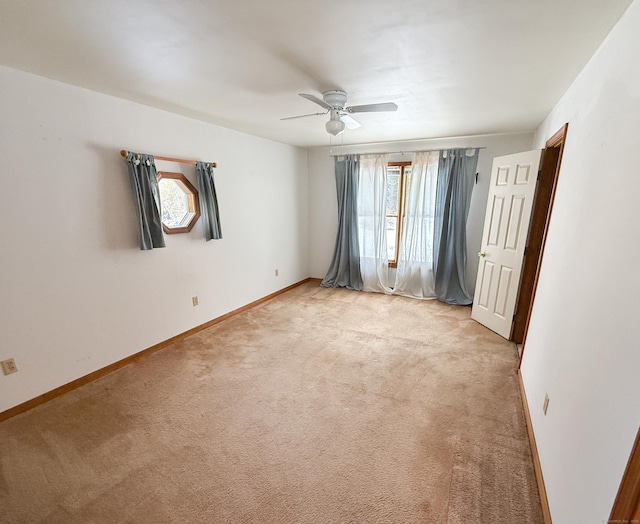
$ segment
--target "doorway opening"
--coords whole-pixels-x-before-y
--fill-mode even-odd
[[[511,338],[516,344],[521,344],[520,360],[524,352],[527,332],[534,301],[553,204],[568,126],[568,122],[546,142],[533,203],[532,213],[525,251],[522,273]]]

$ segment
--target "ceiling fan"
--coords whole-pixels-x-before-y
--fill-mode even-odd
[[[354,129],[361,127],[361,124],[349,115],[353,113],[370,112],[397,111],[398,106],[392,102],[360,105],[354,106],[346,106],[347,98],[347,92],[340,90],[329,90],[322,93],[322,99],[310,94],[300,93],[299,96],[319,105],[326,110],[322,112],[315,113],[283,118],[280,120],[287,120],[312,116],[330,114],[330,119],[325,125],[327,132],[335,136],[343,132],[345,128]]]

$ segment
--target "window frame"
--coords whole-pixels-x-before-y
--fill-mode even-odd
[[[400,181],[398,185],[399,190],[398,201],[398,208],[396,234],[396,240],[395,259],[388,259],[388,266],[391,268],[397,268],[397,266],[399,255],[401,234],[404,227],[405,219],[406,197],[406,193],[407,177],[405,171],[406,167],[412,165],[412,161],[406,161],[402,162],[388,162],[387,167],[400,167]],[[385,219],[393,215],[385,214]]]
[[[168,179],[174,180],[183,190],[187,196],[190,217],[188,221],[179,227],[169,227],[162,221],[163,231],[167,234],[174,234],[187,233],[191,231],[200,217],[201,213],[198,194],[197,190],[182,173],[174,172],[161,171],[157,173],[157,180]],[[160,193],[160,199],[162,202],[162,196]]]

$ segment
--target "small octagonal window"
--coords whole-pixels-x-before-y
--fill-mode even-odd
[[[185,233],[191,230],[200,216],[200,210],[197,190],[186,178],[183,174],[179,173],[165,172],[158,172],[158,178],[162,215],[163,230],[168,234]]]

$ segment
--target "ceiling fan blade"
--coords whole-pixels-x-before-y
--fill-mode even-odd
[[[345,123],[346,127],[351,130],[352,129],[356,129],[360,127],[361,127],[361,123],[349,115],[345,114],[340,115],[340,120]]]
[[[391,102],[387,103],[382,103],[362,105],[346,107],[343,109],[349,113],[370,112],[397,111],[398,107],[396,103]]]
[[[299,97],[300,96],[314,103],[315,103],[328,110],[332,109],[331,105],[328,104],[321,99],[317,97],[314,95],[302,93],[299,93]]]
[[[302,115],[295,116],[282,118],[279,120],[288,120],[302,118],[311,116],[324,115],[328,113],[326,112],[320,112],[318,113],[314,113]]]

